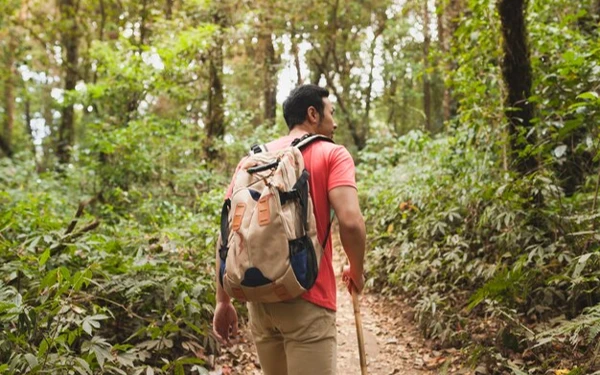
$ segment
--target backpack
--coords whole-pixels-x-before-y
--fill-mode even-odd
[[[225,201],[222,209],[219,254],[220,260],[219,281],[228,295],[241,301],[260,302],[277,302],[296,298],[311,288],[316,280],[322,255],[328,239],[331,226],[330,222],[323,245],[318,241],[313,205],[309,190],[309,173],[305,168],[301,150],[317,140],[334,142],[325,136],[309,134],[295,140],[289,147],[276,151],[268,151],[265,145],[255,145],[234,177],[232,196]]]

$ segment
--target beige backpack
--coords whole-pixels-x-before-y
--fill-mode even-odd
[[[309,190],[309,173],[305,168],[301,149],[318,140],[333,142],[330,138],[318,135],[307,135],[294,141],[290,147],[276,151],[268,151],[265,146],[255,146],[235,176],[232,196],[224,203],[221,218],[221,231],[219,253],[221,264],[219,275],[221,284],[228,295],[242,301],[263,302],[275,302],[288,300],[299,296],[312,287],[316,281],[320,262],[329,235],[330,225],[323,244],[318,243],[315,218]]]

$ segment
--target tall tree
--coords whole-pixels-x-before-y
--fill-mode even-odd
[[[429,70],[430,64],[429,60],[430,56],[430,46],[431,42],[430,29],[430,19],[428,1],[426,0],[422,2],[423,37],[424,35],[423,48],[423,66],[424,66],[422,79],[423,81],[423,103],[425,122],[425,130],[432,132],[431,107],[431,86],[429,74]]]
[[[527,42],[527,31],[525,19],[527,0],[500,0],[498,6],[501,22],[501,27],[503,38],[503,50],[504,56],[502,68],[503,77],[507,88],[507,94],[505,100],[506,108],[505,113],[509,122],[509,133],[512,157],[512,163],[514,170],[522,174],[527,174],[535,170],[538,165],[536,158],[527,151],[527,146],[535,144],[535,138],[532,121],[534,109],[532,104],[528,99],[531,93],[532,81],[532,71],[529,50]]]
[[[172,18],[173,12],[173,8],[175,0],[166,0],[165,7],[165,17],[167,20],[171,20]]]
[[[364,97],[365,95],[365,110],[363,116],[363,122],[365,129],[365,137],[369,137],[370,123],[371,119],[370,117],[373,98],[373,90],[374,78],[375,62],[378,39],[384,31],[385,27],[385,21],[380,19],[378,24],[375,28],[374,36],[370,46],[370,59],[369,63],[368,84],[365,90]]]
[[[14,27],[10,26],[9,25],[7,38],[8,42],[5,47],[4,55],[5,69],[6,69],[4,83],[4,120],[3,131],[0,135],[0,148],[4,154],[10,157],[12,156],[13,152],[12,136],[14,128],[15,110],[15,82],[17,74],[15,63],[15,52],[17,48],[17,42]]]
[[[312,46],[307,55],[311,76],[311,82],[316,83],[323,77],[335,101],[340,114],[337,118],[341,125],[338,137],[351,141],[358,150],[365,148],[369,130],[369,122],[373,106],[373,92],[375,76],[374,64],[377,60],[374,55],[379,52],[377,48],[379,35],[383,32],[387,17],[385,13],[387,0],[375,0],[371,2],[358,4],[349,0],[337,0],[327,3],[328,12],[317,21],[311,18],[310,34],[305,38]],[[325,26],[315,26],[316,22]]]
[[[291,22],[290,38],[291,42],[291,51],[294,58],[294,64],[297,76],[296,85],[303,85],[303,79],[301,71],[300,59],[299,54],[299,48],[297,40],[297,34],[294,22]]]
[[[151,12],[149,8],[148,0],[142,0],[141,7],[140,15],[139,40],[139,48],[141,52],[142,46],[146,44],[149,33],[149,19]]]
[[[63,107],[59,135],[57,150],[57,155],[60,163],[64,164],[69,162],[75,134],[74,117],[74,108],[73,104],[67,100],[67,94],[75,89],[78,77],[78,64],[79,52],[78,48],[79,28],[77,20],[78,6],[79,1],[71,0],[60,0],[59,7],[61,18],[60,22],[61,44],[66,57],[63,63],[64,67],[64,77],[65,103]]]
[[[263,93],[263,122],[274,123],[276,117],[277,69],[276,63],[278,63],[272,38],[272,27],[268,14],[263,14],[259,29],[258,40],[259,53],[262,69]],[[264,10],[268,13],[269,9]]]
[[[452,51],[451,46],[458,42],[455,37],[455,34],[460,24],[462,11],[464,6],[464,0],[449,0],[444,10],[444,32],[444,52],[446,59],[446,68],[448,72],[456,70],[458,66],[455,55]],[[445,119],[448,119],[456,114],[458,107],[456,100],[452,92],[450,85],[444,85],[444,115]]]
[[[215,25],[220,26],[214,37],[213,46],[210,51],[209,72],[208,101],[208,106],[206,124],[206,135],[205,152],[209,160],[216,160],[218,156],[218,150],[214,147],[218,141],[223,139],[225,132],[224,95],[222,78],[223,74],[223,29],[225,25],[225,16],[220,8],[216,7],[212,12],[212,20]]]
[[[443,71],[450,71],[447,62],[449,59],[449,39],[447,23],[448,9],[446,1],[442,0],[436,0],[437,16],[437,30],[439,47],[443,67]],[[444,83],[443,88],[442,109],[443,121],[447,121],[450,117],[450,91],[448,85]]]

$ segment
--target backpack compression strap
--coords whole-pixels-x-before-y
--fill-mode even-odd
[[[225,271],[225,264],[227,256],[228,250],[228,239],[229,235],[228,220],[229,213],[231,206],[231,199],[226,199],[223,205],[221,215],[220,227],[221,245],[218,250],[220,261],[221,261],[220,266],[218,273],[218,276],[221,286],[223,286],[223,279]]]
[[[302,206],[302,212],[303,222],[307,232],[308,230],[308,204],[304,204],[309,199],[308,194],[308,179],[309,175],[307,171],[305,171],[300,178],[292,190],[292,192],[298,192],[300,203]],[[320,140],[332,143],[336,143],[332,139],[322,135],[310,133],[294,140],[291,145],[300,149],[301,150],[316,141]],[[325,238],[321,248],[325,249],[329,238],[333,221],[333,213],[332,214],[328,226]]]
[[[291,144],[291,146],[295,146],[301,150],[309,145],[315,141],[320,140],[326,141],[331,143],[335,143],[332,139],[322,135],[314,134],[306,134],[300,138],[296,138]]]
[[[294,186],[291,192],[287,192],[282,194],[294,194],[295,199],[298,199],[299,203],[301,207],[301,213],[303,226],[306,234],[309,230],[308,219],[308,210],[309,190],[308,188],[309,172],[305,169],[302,174]],[[331,229],[333,220],[333,213],[332,211],[328,226],[324,241],[322,244],[322,249],[325,249],[326,244],[327,244]],[[293,199],[289,198],[286,200]]]
[[[251,146],[250,151],[250,155],[258,154],[259,153],[264,152],[268,152],[268,150],[265,144],[255,144]]]
[[[321,140],[333,143],[335,142],[332,139],[322,135],[314,134],[310,133],[298,138],[294,139],[291,145],[297,147],[301,150],[313,142],[317,140]],[[257,154],[263,152],[269,152],[265,144],[253,144],[250,149],[250,155]]]

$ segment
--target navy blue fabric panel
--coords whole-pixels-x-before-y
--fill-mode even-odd
[[[318,266],[316,258],[316,253],[312,242],[308,236],[304,236],[293,240],[289,241],[290,257],[290,262],[296,277],[301,286],[308,290],[313,286],[316,280],[318,272]]]
[[[245,286],[251,287],[255,287],[265,285],[271,283],[272,281],[264,276],[262,272],[257,268],[253,267],[245,271],[244,278],[241,284]]]
[[[258,201],[259,200],[261,195],[260,192],[257,191],[252,189],[248,189],[249,192],[252,198],[256,201]]]
[[[307,284],[307,273],[308,269],[307,264],[307,249],[302,249],[302,250],[293,255],[290,256],[290,262],[295,275],[299,283],[305,288]]]

